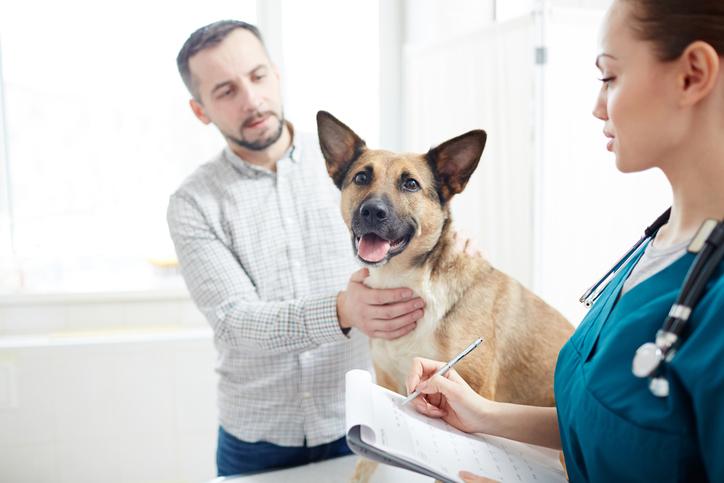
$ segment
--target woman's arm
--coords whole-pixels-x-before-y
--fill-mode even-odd
[[[445,363],[416,357],[406,384],[408,393],[419,388],[422,394],[411,403],[420,412],[431,417],[441,418],[453,426],[463,431],[483,433],[561,450],[561,443],[556,408],[531,406],[497,402],[486,399],[474,392],[455,370],[451,370],[444,376],[436,376],[429,378]]]

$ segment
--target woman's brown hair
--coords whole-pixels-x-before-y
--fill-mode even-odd
[[[711,45],[720,56],[724,56],[724,0],[626,0],[633,8],[633,29],[640,38],[653,43],[661,61],[670,61],[679,57],[687,46],[698,40],[703,41]]]

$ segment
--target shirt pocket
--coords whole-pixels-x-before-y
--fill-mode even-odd
[[[684,473],[681,462],[686,448],[685,435],[644,427],[616,413],[603,404],[593,395],[588,393],[584,403],[579,407],[575,425],[580,448],[580,453],[585,460],[584,464],[589,481],[611,482],[644,481],[682,481]]]

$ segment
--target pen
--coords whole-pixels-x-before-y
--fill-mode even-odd
[[[453,366],[481,344],[485,340],[481,337],[476,340],[472,343],[465,349],[457,355],[451,360],[441,367],[434,373],[432,377],[439,375],[445,375]],[[405,405],[414,399],[421,394],[417,388],[414,392],[407,396],[407,397],[400,405],[401,407]]]

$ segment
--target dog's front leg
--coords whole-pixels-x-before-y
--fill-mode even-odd
[[[368,483],[379,464],[378,462],[374,461],[365,458],[361,458],[357,461],[354,474],[350,481],[352,483]]]

